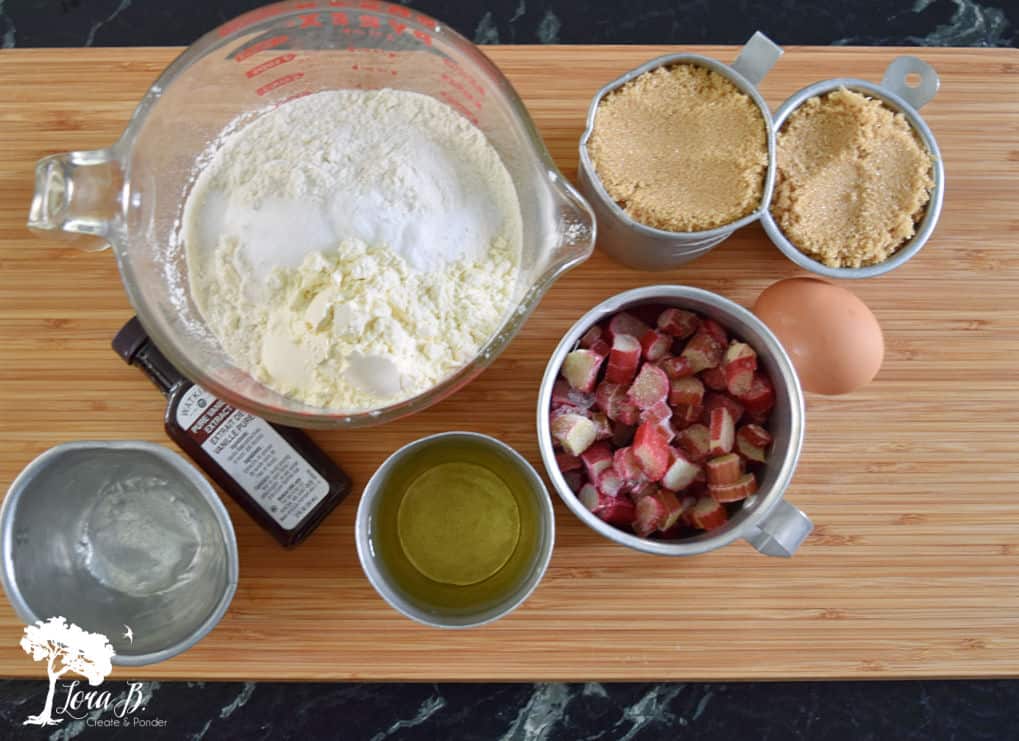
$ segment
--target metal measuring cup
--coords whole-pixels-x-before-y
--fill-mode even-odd
[[[886,69],[880,84],[854,78],[838,78],[817,82],[796,92],[779,107],[774,118],[774,130],[780,131],[788,117],[800,106],[811,98],[829,93],[843,87],[880,100],[888,108],[903,115],[932,156],[934,183],[924,216],[913,237],[882,263],[856,268],[833,268],[815,260],[798,249],[784,234],[768,209],[761,217],[762,225],[769,238],[790,260],[805,269],[826,277],[848,279],[868,278],[886,273],[902,265],[920,251],[933,232],[941,213],[944,195],[944,167],[939,148],[932,132],[918,111],[935,96],[940,84],[939,78],[933,67],[915,56],[905,55],[894,59]],[[916,74],[919,82],[915,86],[908,83],[909,76]]]
[[[579,186],[595,213],[598,231],[597,246],[620,262],[638,269],[657,270],[675,267],[706,253],[736,230],[756,220],[766,213],[771,200],[775,177],[775,130],[770,109],[756,88],[783,52],[782,48],[758,31],[746,43],[731,66],[706,56],[685,53],[660,56],[630,71],[602,87],[594,97],[589,108],[585,130],[579,142],[580,159],[578,173]],[[693,64],[710,69],[725,77],[751,98],[759,109],[767,129],[768,165],[760,204],[753,212],[731,223],[711,229],[692,232],[674,232],[653,228],[631,218],[607,192],[598,177],[586,146],[593,131],[598,108],[603,98],[635,78],[656,68],[674,66],[678,64]]]

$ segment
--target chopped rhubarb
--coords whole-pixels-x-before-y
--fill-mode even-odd
[[[739,398],[749,413],[756,416],[766,416],[774,406],[775,400],[775,393],[771,382],[766,374],[759,372],[754,375],[750,389]]]
[[[648,304],[631,308],[589,328],[565,359],[551,393],[549,416],[559,473],[588,510],[604,521],[647,537],[681,538],[726,524],[729,510],[756,491],[758,474],[773,438],[766,428],[777,394],[754,349],[714,321],[682,308]]]
[[[578,415],[582,417],[590,418],[591,411],[568,405],[564,405],[551,409],[549,414],[550,424],[559,418],[568,415]]]
[[[674,430],[679,431],[684,429],[699,421],[702,415],[702,408],[699,406],[681,404],[673,406],[673,413],[672,422]]]
[[[695,372],[688,359],[681,356],[664,358],[659,365],[671,379],[693,376]]]
[[[640,340],[644,357],[649,361],[654,362],[665,358],[671,349],[673,341],[672,337],[652,329],[649,329]]]
[[[719,344],[723,348],[727,347],[729,340],[728,335],[725,329],[719,324],[713,320],[709,319],[703,319],[701,323],[701,329],[711,335]]]
[[[616,334],[613,339],[612,347],[609,355],[605,378],[609,382],[621,384],[629,384],[636,374],[641,357],[641,346],[639,342],[634,336],[626,334]]]
[[[595,406],[602,411],[608,414],[614,399],[617,395],[621,394],[625,395],[626,389],[624,385],[607,381],[603,381],[596,387],[595,396]]]
[[[683,513],[680,517],[680,522],[689,527],[697,527],[694,523],[693,519],[694,507],[703,495],[709,498],[706,487],[701,491],[695,491],[692,486],[689,491],[684,491],[680,499],[680,503],[683,507]]]
[[[594,422],[585,417],[575,413],[566,413],[551,420],[551,432],[553,437],[567,453],[577,456],[585,452],[595,440],[597,429]]]
[[[611,439],[613,433],[610,421],[605,413],[597,412],[593,412],[588,416],[595,425],[596,429],[596,435],[595,439],[599,441]]]
[[[604,521],[617,525],[625,526],[631,524],[635,517],[635,507],[632,501],[626,497],[615,497],[602,493],[593,485],[589,483],[583,486],[577,496],[583,505],[591,512]]]
[[[660,422],[668,420],[672,417],[673,411],[668,402],[663,399],[640,412],[640,422]]]
[[[603,381],[596,389],[596,404],[612,421],[634,426],[639,420],[639,410],[628,398],[626,385]]]
[[[581,348],[591,349],[595,343],[604,339],[605,335],[605,332],[600,325],[594,325],[581,337],[579,344]]]
[[[669,447],[665,437],[655,423],[644,423],[639,426],[635,435],[633,449],[641,467],[650,481],[658,481],[664,476],[669,464]]]
[[[747,424],[740,428],[740,433],[751,443],[758,446],[766,446],[770,444],[772,440],[771,434],[764,428],[756,424]]]
[[[580,469],[582,467],[582,463],[579,457],[570,454],[563,451],[560,451],[555,454],[556,463],[560,471],[563,472]]]
[[[695,333],[700,325],[700,319],[695,313],[676,308],[667,308],[657,318],[657,328],[677,339],[684,339]]]
[[[613,460],[613,454],[609,445],[604,442],[597,442],[585,451],[580,457],[586,471],[588,479],[593,482],[596,482],[600,473],[606,468],[612,466]]]
[[[644,410],[668,398],[670,383],[668,377],[662,369],[650,363],[644,363],[628,391],[628,399],[639,408]]]
[[[625,447],[615,451],[613,458],[613,468],[621,479],[628,490],[638,489],[647,483],[647,478],[631,447]]]
[[[598,372],[605,358],[591,350],[579,349],[568,353],[563,363],[561,371],[562,375],[569,382],[570,386],[585,393],[594,391],[597,380]]]
[[[723,361],[723,366],[726,379],[726,387],[730,394],[738,397],[748,392],[751,387],[757,365],[757,354],[748,344],[737,341],[733,341],[727,349]]]
[[[688,460],[682,453],[675,449],[670,449],[670,464],[661,481],[662,486],[671,491],[680,491],[687,488],[695,479],[700,469],[698,465]]]
[[[708,489],[710,496],[720,503],[727,503],[741,501],[755,492],[757,487],[756,479],[753,473],[747,473],[740,477],[735,481],[730,483],[708,484]]]
[[[620,312],[612,317],[608,325],[608,333],[613,339],[617,336],[622,334],[631,336],[637,338],[641,338],[650,328],[648,325],[633,315],[626,312]]]
[[[718,366],[722,358],[724,347],[709,333],[701,329],[688,342],[679,357],[686,358],[694,373],[698,373],[704,370]]]
[[[726,524],[728,517],[727,511],[721,504],[710,496],[701,496],[689,511],[688,518],[692,525],[703,530],[711,530]]]
[[[578,498],[587,509],[594,512],[599,505],[601,497],[596,487],[591,482],[583,485],[581,489],[578,493]]]
[[[639,536],[646,537],[657,530],[667,530],[675,525],[683,511],[682,506],[673,492],[663,490],[659,490],[640,499],[636,506],[636,518],[633,524],[634,530]]]
[[[735,483],[743,474],[741,460],[737,454],[731,453],[708,460],[705,465],[707,480],[709,486]]]
[[[716,408],[723,408],[727,409],[732,417],[734,422],[738,422],[744,413],[744,407],[740,402],[724,393],[714,392],[706,392],[704,399],[702,416],[704,423],[709,425],[710,415]]]
[[[601,471],[595,483],[599,491],[613,497],[619,496],[622,492],[625,483],[623,478],[618,474],[614,468],[610,466]]]
[[[594,395],[580,391],[571,387],[569,383],[564,379],[560,378],[554,382],[551,399],[551,405],[553,409],[564,406],[568,406],[580,410],[586,410],[591,408],[595,404],[595,399]]]
[[[719,407],[711,411],[709,425],[710,437],[709,454],[713,456],[720,456],[731,452],[733,446],[735,431],[733,417],[727,408]]]
[[[680,378],[672,379],[670,384],[669,399],[669,403],[673,405],[684,405],[700,407],[703,401],[705,390],[704,385],[697,377]]]
[[[658,491],[660,487],[653,482],[646,482],[641,485],[632,489],[629,493],[630,498],[634,503],[638,503],[642,498],[653,494]]]
[[[702,424],[694,424],[678,432],[678,445],[690,460],[696,462],[700,461],[707,457],[710,445],[710,430]]]
[[[705,369],[698,375],[705,387],[715,391],[727,391],[727,381],[724,369],[720,367]]]
[[[666,442],[671,442],[675,434],[671,421],[673,415],[673,411],[666,401],[662,400],[641,412],[640,423],[649,422],[657,424],[660,430],[666,439]]]
[[[651,496],[662,501],[663,501],[666,511],[666,516],[659,525],[659,531],[664,532],[670,530],[678,523],[683,511],[683,505],[675,493],[664,489]]]
[[[754,424],[747,424],[737,430],[735,445],[739,454],[749,460],[761,463],[766,462],[766,447],[771,441],[771,436],[764,428]]]

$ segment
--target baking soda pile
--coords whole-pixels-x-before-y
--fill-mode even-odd
[[[269,386],[304,403],[333,410],[354,411],[378,408],[425,392],[470,361],[499,328],[516,295],[521,245],[521,211],[510,175],[483,133],[449,107],[425,95],[395,90],[364,91],[346,90],[317,93],[279,106],[225,137],[199,175],[185,206],[183,225],[192,295],[206,321],[235,363]]]

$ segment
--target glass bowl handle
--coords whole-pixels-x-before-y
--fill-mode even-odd
[[[51,237],[57,236],[73,241],[76,246],[85,251],[96,251],[108,248],[115,224],[118,223],[124,186],[124,174],[119,160],[111,148],[91,151],[78,151],[52,155],[37,161],[35,175],[35,189],[27,224],[28,228],[40,236]]]

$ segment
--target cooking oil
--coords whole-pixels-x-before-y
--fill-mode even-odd
[[[540,523],[538,501],[519,463],[502,451],[478,441],[461,437],[442,437],[410,453],[390,475],[383,486],[371,536],[382,568],[388,572],[392,585],[423,607],[448,613],[473,612],[495,604],[514,591],[530,569],[539,543]]]

